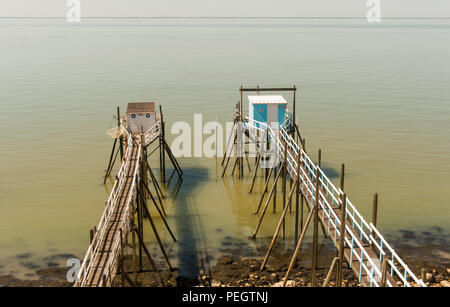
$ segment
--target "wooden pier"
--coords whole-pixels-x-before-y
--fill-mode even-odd
[[[169,270],[173,269],[151,216],[147,203],[148,199],[154,205],[172,239],[177,241],[165,219],[165,212],[161,199],[164,198],[163,192],[147,160],[147,147],[159,140],[159,144],[156,149],[160,149],[161,183],[165,184],[165,157],[168,156],[181,180],[182,171],[165,140],[163,114],[160,106],[160,111],[153,126],[145,131],[141,129],[141,133],[131,130],[126,117],[120,115],[119,108],[117,116],[118,123],[116,136],[104,180],[110,175],[116,157],[120,152],[121,164],[115,182],[98,225],[90,231],[91,241],[75,283],[76,287],[100,287],[111,286],[117,274],[121,274],[122,286],[126,282],[132,286],[137,286],[136,271],[142,271],[142,258],[144,254],[148,258],[154,272],[158,273],[160,285],[164,284],[157,267],[144,242],[143,237],[144,220],[148,219],[156,238]],[[124,269],[124,249],[128,244],[128,237],[131,232],[132,242],[134,270],[134,278],[128,275]],[[117,140],[120,145],[115,153]]]
[[[249,165],[250,147],[246,148],[245,144],[256,142],[256,151],[252,153],[256,158],[250,192],[253,192],[255,179],[258,173],[258,165],[270,158],[277,158],[277,163],[265,169],[265,183],[256,212],[259,216],[258,222],[253,234],[254,239],[263,221],[269,205],[272,199],[274,214],[277,206],[276,190],[281,180],[282,190],[282,212],[271,242],[260,268],[261,270],[265,268],[280,232],[285,240],[285,225],[287,217],[287,210],[291,211],[295,201],[295,227],[294,242],[296,247],[283,281],[285,286],[303,243],[308,227],[312,221],[313,227],[312,285],[317,287],[316,274],[318,259],[318,239],[319,227],[325,237],[330,238],[337,250],[337,256],[332,263],[324,286],[328,285],[335,270],[336,286],[342,286],[342,268],[345,262],[354,272],[362,286],[373,287],[419,286],[425,287],[424,282],[416,277],[376,228],[378,201],[378,194],[374,195],[374,202],[372,222],[368,223],[358,211],[344,192],[344,165],[342,164],[339,189],[335,186],[321,167],[321,152],[319,148],[317,163],[313,162],[306,152],[305,139],[301,137],[299,128],[295,120],[295,95],[297,87],[285,88],[240,88],[240,100],[236,105],[234,117],[235,128],[227,143],[222,163],[223,169],[222,178],[226,173],[231,156],[235,153],[234,171],[237,166],[239,179],[244,177],[244,157]],[[286,91],[293,92],[293,100],[292,113],[286,113],[285,122],[274,128],[263,121],[258,121],[244,114],[243,109],[243,92],[273,92]],[[305,204],[309,213],[305,221],[303,214]],[[271,183],[271,173],[275,174]],[[289,191],[287,185],[290,181]],[[247,138],[248,142],[243,141]]]

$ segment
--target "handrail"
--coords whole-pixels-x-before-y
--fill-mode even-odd
[[[315,199],[316,180],[319,180],[319,205],[323,212],[322,221],[327,217],[328,221],[327,233],[334,232],[333,244],[337,245],[337,237],[340,233],[341,218],[336,215],[335,209],[342,207],[342,191],[336,187],[320,167],[313,162],[303,149],[299,147],[285,129],[288,124],[288,116],[276,134],[268,124],[245,117],[244,126],[249,129],[255,129],[261,131],[266,131],[269,137],[277,147],[276,153],[284,160],[285,144],[288,148],[286,160],[288,172],[292,178],[297,178],[297,158],[300,153],[301,173],[300,177],[302,190],[306,193],[305,197],[311,204]],[[347,196],[345,200],[346,212],[345,218],[353,226],[345,225],[346,235],[344,239],[350,249],[350,267],[354,258],[360,263],[359,276],[360,283],[363,270],[371,286],[379,287],[382,274],[379,266],[386,256],[392,258],[386,262],[390,269],[390,276],[399,280],[407,287],[412,286],[408,279],[412,279],[418,286],[426,287],[423,281],[419,280],[388,243],[372,223],[368,223],[351,202]],[[374,246],[373,250],[378,257],[377,263],[371,258],[366,249],[367,244]],[[394,286],[388,279],[387,286]],[[317,167],[320,175],[316,178]],[[358,254],[356,248],[360,250]]]
[[[135,141],[130,131],[126,128],[128,141],[122,164],[119,171],[113,187],[107,201],[101,218],[97,226],[97,230],[91,243],[89,246],[77,276],[77,281],[75,285],[85,286],[87,283],[86,277],[87,278],[91,269],[88,265],[93,262],[97,253],[99,252],[100,246],[106,234],[106,229],[117,204],[119,194],[126,180],[126,175],[128,174],[131,163],[132,154]],[[116,257],[117,247],[118,242],[114,242],[112,253],[113,257],[108,260],[108,265],[113,265]],[[132,198],[135,193],[130,193],[125,204],[125,211],[124,216],[127,216]],[[137,154],[137,159],[133,173],[136,174],[139,170],[139,165],[141,149],[141,145],[140,144]],[[125,230],[126,234],[129,227],[121,221],[120,229]],[[131,188],[133,189],[136,184],[136,177],[133,177]],[[107,275],[110,270],[107,270]]]

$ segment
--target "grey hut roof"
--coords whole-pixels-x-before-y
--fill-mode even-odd
[[[154,102],[139,102],[137,103],[128,103],[126,114],[139,113],[154,113],[155,111],[155,107],[156,103]]]

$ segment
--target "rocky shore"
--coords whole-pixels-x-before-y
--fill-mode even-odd
[[[216,259],[211,255],[204,255],[208,261],[200,260],[195,272],[189,275],[181,274],[177,269],[173,272],[168,272],[163,261],[159,258],[158,262],[165,285],[169,287],[184,286],[209,287],[278,287],[285,276],[293,251],[282,246],[276,246],[269,260],[265,270],[259,270],[267,248],[267,244],[261,244],[256,248],[249,248],[248,240],[232,238],[228,238],[220,250]],[[450,247],[447,243],[415,246],[396,244],[396,250],[416,275],[424,280],[428,287],[450,287]],[[15,278],[13,274],[0,274],[0,286],[13,287],[65,287],[73,285],[66,281],[66,268],[61,266],[63,255],[56,255],[46,258],[43,266],[33,263],[29,255],[18,255],[24,266],[38,269],[26,279]],[[287,283],[287,287],[306,287],[311,286],[311,244],[306,244],[300,253]],[[336,255],[336,249],[330,244],[321,244],[319,252],[319,260],[317,272],[317,279],[318,285],[322,285],[327,274],[332,260]],[[143,257],[143,271],[137,274],[137,286],[150,287],[159,286],[157,275],[151,269],[146,257]],[[351,269],[344,265],[344,286],[349,287],[358,287],[359,283]],[[125,260],[125,271],[134,279],[132,256],[128,255]],[[114,286],[121,286],[121,279],[119,274],[114,281]],[[334,277],[329,285],[334,287]]]

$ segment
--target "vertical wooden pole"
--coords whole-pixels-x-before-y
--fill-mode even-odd
[[[387,259],[385,258],[382,263],[382,274],[381,287],[386,287],[387,279],[388,268],[387,263]]]
[[[244,118],[243,113],[243,88],[241,84],[240,97],[240,105],[241,123],[241,129],[243,129]],[[240,175],[242,179],[244,176],[244,159],[243,155],[241,155],[240,160]],[[242,135],[241,140],[241,145],[244,152],[245,154],[245,146],[243,142],[244,141],[243,137],[244,131],[241,131]]]
[[[292,122],[293,120],[292,127],[292,138],[295,139],[295,128],[296,104],[296,87],[294,84],[293,89],[293,111]]]
[[[119,137],[120,155],[122,161],[123,159],[123,153],[124,155],[123,148],[123,137],[121,136]],[[120,120],[120,109],[118,105],[117,110],[117,114],[118,126],[119,130],[121,125]]]
[[[321,167],[321,150],[319,147],[318,154],[318,166]]]
[[[135,285],[137,282],[137,267],[136,250],[136,237],[135,230],[136,232],[135,226],[132,226],[132,239],[133,257],[133,265],[134,275],[134,279]]]
[[[377,219],[378,203],[378,193],[375,193],[373,198],[373,202],[372,219],[372,223],[376,228],[377,223]],[[375,235],[374,231],[372,229],[371,234],[373,238]],[[374,249],[372,240],[370,243],[372,248],[373,249]]]
[[[346,196],[345,192],[342,196],[341,218],[340,219],[341,222],[339,232],[340,233],[339,240],[339,246],[338,250],[339,260],[339,269],[337,278],[336,283],[337,286],[340,287],[342,286],[343,274],[344,251],[345,242],[346,224]]]
[[[297,180],[295,184],[296,185],[296,189],[295,208],[295,230],[294,241],[296,245],[298,241],[299,219],[299,203],[300,183],[300,176],[301,168],[300,164],[301,160],[301,151],[298,152],[297,161]]]
[[[318,258],[318,227],[319,219],[318,215],[319,201],[319,181],[320,180],[316,180],[315,193],[315,204],[313,230],[313,246],[312,267],[312,287],[316,287],[316,274]],[[316,178],[318,179],[319,175],[319,168],[317,165],[316,170]]]
[[[138,198],[136,201],[137,203],[137,221],[138,225],[137,226],[137,232],[139,232],[139,234],[142,234],[142,208],[141,210],[142,205],[141,202],[143,201]],[[142,272],[142,265],[143,267],[142,258],[142,247],[139,243],[138,250],[138,258],[139,272]]]
[[[94,230],[92,229],[90,229],[90,244],[92,244],[94,236]]]
[[[303,191],[303,189],[301,189],[301,195],[300,193],[301,198],[300,211],[300,229],[303,229],[304,221],[304,203],[305,199]],[[299,152],[301,152],[301,156],[303,159],[303,153],[306,152],[306,141],[307,140],[303,139],[301,145],[302,143],[302,150],[304,150]],[[304,162],[302,162],[302,166],[304,166]]]
[[[345,166],[343,162],[341,165],[340,182],[340,188],[343,193],[344,191],[344,180],[345,170]]]
[[[287,161],[287,144],[285,141],[284,145],[285,147],[284,156],[284,160],[282,165],[283,171],[282,175],[283,175],[282,187],[283,199],[282,206],[283,211],[284,211],[286,204],[286,179],[287,167],[286,169]],[[283,219],[282,228],[282,235],[283,241],[285,238],[285,231],[286,233],[285,226],[285,219]]]
[[[284,277],[282,286],[284,287],[285,286],[294,265],[297,258],[298,253],[300,250],[308,227],[311,220],[312,216],[317,209],[317,208],[314,204],[313,206],[307,217],[305,222],[305,226],[303,228],[298,242],[296,248],[292,257],[287,271],[285,277]]]
[[[277,175],[278,171],[275,171],[274,174],[274,186],[273,203],[273,213],[276,213],[276,204],[277,188],[277,181],[275,181],[275,179]],[[274,165],[275,170],[277,169]],[[281,168],[278,170],[281,171]]]
[[[125,274],[123,260],[124,262],[123,246],[124,248],[123,241],[123,236],[122,229],[119,229],[120,239],[120,257],[119,264],[120,262],[121,280],[121,284],[123,288],[125,284]]]
[[[166,181],[166,168],[165,157],[165,153],[166,153],[164,145],[165,141],[165,122],[163,121],[161,122],[162,128],[162,142],[163,146],[162,153],[162,163],[163,179],[164,185]]]

